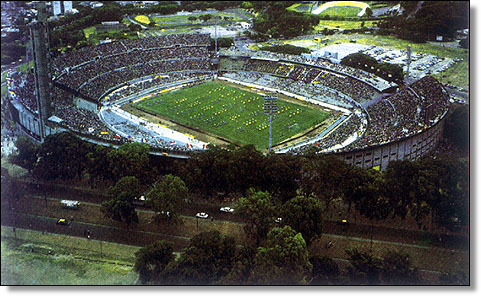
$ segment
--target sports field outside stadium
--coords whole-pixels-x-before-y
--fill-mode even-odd
[[[264,114],[263,107],[263,95],[215,82],[207,82],[202,84],[185,88],[158,96],[145,99],[133,105],[138,109],[161,115],[181,124],[197,128],[224,138],[241,145],[252,144],[259,150],[268,148],[269,122],[269,116]],[[285,101],[279,100],[277,114],[273,117],[272,140],[273,145],[303,132],[321,123],[329,117],[329,113]]]

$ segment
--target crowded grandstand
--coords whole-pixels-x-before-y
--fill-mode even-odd
[[[50,67],[53,84],[51,98],[52,113],[59,128],[73,131],[79,135],[102,142],[120,144],[135,141],[147,142],[159,151],[185,153],[207,148],[207,143],[185,139],[177,132],[169,137],[161,135],[166,129],[156,136],[153,128],[146,122],[119,109],[121,105],[172,87],[185,87],[216,79],[240,85],[247,85],[261,90],[272,91],[335,111],[340,114],[327,127],[301,141],[279,145],[274,151],[281,153],[298,153],[311,148],[324,152],[341,152],[361,150],[368,147],[396,141],[420,133],[434,125],[443,118],[449,107],[449,95],[440,83],[429,75],[407,86],[396,86],[372,74],[322,59],[313,60],[298,56],[260,51],[220,50],[217,56],[208,49],[210,42],[210,34],[174,34],[163,36],[115,41],[62,54],[51,60]],[[37,108],[34,93],[33,74],[11,71],[8,77],[10,98],[19,102],[35,116]],[[95,108],[81,107],[89,104]],[[79,99],[87,103],[78,104]]]

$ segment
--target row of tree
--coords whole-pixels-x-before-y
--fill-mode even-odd
[[[141,284],[198,285],[302,285],[306,284],[317,285],[412,285],[421,284],[420,272],[413,267],[409,255],[395,250],[388,250],[381,256],[374,255],[371,250],[356,247],[345,249],[349,264],[346,270],[341,269],[336,261],[328,256],[319,254],[311,255],[302,235],[288,226],[271,228],[263,245],[256,248],[236,244],[233,238],[215,231],[200,233],[193,238],[177,260],[173,253],[173,243],[166,241],[158,241],[139,250],[136,254],[135,269],[139,274]],[[441,284],[467,285],[468,280],[465,274],[461,273],[443,273],[438,277]]]
[[[47,137],[42,145],[38,146],[25,138],[20,138],[17,142],[18,154],[12,155],[12,161],[29,170],[36,178],[44,180],[75,180],[87,179],[91,185],[100,184],[104,189],[114,184],[124,177],[135,177],[142,186],[147,187],[159,180],[159,176],[171,173],[181,179],[193,196],[217,197],[222,201],[227,195],[236,198],[246,195],[252,187],[255,191],[268,192],[276,203],[281,204],[299,195],[316,198],[327,210],[334,199],[342,200],[349,208],[353,206],[363,215],[371,219],[385,219],[389,217],[401,217],[412,216],[422,226],[425,217],[433,216],[433,222],[439,226],[450,227],[456,224],[468,225],[468,196],[469,176],[468,161],[463,159],[455,160],[448,158],[428,159],[416,162],[406,161],[392,161],[385,172],[361,169],[355,166],[348,165],[334,155],[325,155],[308,152],[303,155],[275,154],[265,155],[250,145],[231,150],[214,147],[206,151],[195,154],[187,160],[177,160],[149,155],[149,146],[141,143],[124,144],[117,149],[90,144],[69,133],[59,133]]]
[[[383,63],[378,61],[374,58],[368,55],[361,53],[354,53],[346,56],[341,60],[341,64],[351,67],[363,70],[367,72],[375,74],[375,75],[383,78],[388,81],[398,83],[402,83],[404,77],[403,68],[399,65],[388,63]]]

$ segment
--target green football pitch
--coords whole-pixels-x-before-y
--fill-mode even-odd
[[[259,150],[268,148],[269,122],[269,116],[263,113],[263,96],[258,94],[215,82],[207,82],[202,84],[182,89],[143,100],[134,104],[137,108],[166,117],[184,125],[197,128],[224,138],[238,144],[252,144]],[[272,133],[272,144],[274,145],[322,122],[329,117],[329,113],[284,101],[278,100],[278,112],[273,116]]]

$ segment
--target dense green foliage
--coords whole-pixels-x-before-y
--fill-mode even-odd
[[[139,279],[142,284],[162,284],[159,282],[162,273],[168,264],[174,260],[173,247],[173,243],[168,241],[161,240],[153,243],[143,248],[136,252],[136,261],[134,267],[135,271],[139,273]]]
[[[156,221],[159,222],[165,220],[169,222],[175,222],[178,216],[178,212],[182,204],[183,200],[188,198],[188,189],[183,181],[178,177],[168,174],[163,177],[161,181],[154,183],[153,188],[147,193],[146,197],[150,206],[156,213]]]
[[[390,82],[402,83],[404,75],[403,70],[401,66],[395,64],[378,62],[377,60],[370,56],[362,53],[354,53],[346,56],[341,60],[341,64],[355,68],[363,70],[367,72],[375,74],[377,76],[381,77]]]
[[[316,236],[322,235],[323,220],[322,213],[323,215],[322,207],[319,201],[312,197],[298,196],[284,203],[282,214],[283,223],[292,227],[296,232],[300,232],[308,245]]]
[[[87,178],[90,184],[114,184],[124,177],[133,176],[144,186],[158,180],[158,171],[178,177],[168,176],[163,180],[172,180],[152,191],[152,196],[163,196],[168,193],[173,199],[158,204],[158,211],[170,211],[174,213],[180,199],[188,198],[187,192],[222,199],[226,196],[247,196],[239,200],[240,210],[250,221],[247,231],[256,239],[265,238],[271,224],[277,217],[274,209],[298,195],[315,198],[326,210],[333,199],[342,200],[350,209],[352,205],[364,216],[370,219],[384,219],[388,217],[414,217],[421,229],[427,216],[432,214],[433,221],[436,225],[450,229],[466,226],[469,221],[469,162],[464,159],[457,160],[443,156],[416,162],[404,161],[392,161],[385,172],[361,169],[344,163],[335,156],[310,153],[303,155],[264,155],[251,145],[229,150],[214,147],[194,155],[190,159],[173,162],[172,159],[149,157],[149,147],[145,144],[135,143],[123,145],[117,149],[93,145],[83,141],[70,133],[59,133],[47,137],[42,145],[37,146],[25,139],[19,139],[18,152],[12,156],[16,163],[31,169],[34,175],[41,180],[67,180]],[[292,224],[293,228],[305,234],[308,242],[312,236]],[[316,202],[312,210],[320,213]],[[319,221],[311,225],[316,230]],[[129,207],[120,202],[123,208]]]
[[[298,285],[307,283],[307,278],[310,274],[312,269],[312,265],[309,261],[309,254],[304,240],[301,234],[296,232],[289,225],[282,228],[275,227],[268,233],[267,238],[266,245],[258,248],[258,252],[255,259],[253,271],[249,280],[251,284],[270,285]]]
[[[282,45],[266,46],[262,48],[262,50],[267,51],[282,53],[292,55],[300,55],[303,53],[308,53],[312,52],[307,48],[294,46],[295,45],[285,44],[287,45]]]
[[[257,244],[259,244],[260,240],[266,238],[268,232],[275,220],[276,210],[272,198],[268,192],[255,192],[251,189],[247,197],[240,198],[237,204],[237,213],[246,220],[245,232],[251,237],[257,240]]]
[[[301,13],[285,9],[293,4],[291,1],[283,1],[264,3],[267,1],[260,1],[259,5],[256,1],[253,5],[259,12],[263,5],[265,10],[255,18],[253,28],[257,34],[253,37],[257,39],[262,39],[266,40],[270,38],[277,38],[281,36],[288,37],[293,37],[311,32],[314,25],[317,25],[320,19],[318,16]]]
[[[127,176],[118,180],[116,184],[109,189],[108,193],[110,197],[110,200],[103,202],[100,211],[108,218],[110,218],[116,221],[123,222],[128,225],[132,223],[138,223],[138,216],[135,210],[135,206],[133,205],[134,199],[141,194],[141,187],[139,182],[134,176]]]
[[[468,105],[462,105],[460,106],[454,106],[447,117],[444,132],[444,136],[450,144],[458,148],[466,155],[469,153],[469,109]]]
[[[188,247],[184,249],[184,252],[178,260],[167,267],[162,277],[165,284],[203,285],[213,284],[230,272],[234,264],[234,259],[236,256],[236,246],[233,237],[221,235],[218,231],[202,232],[192,238]]]
[[[421,4],[420,1],[401,1],[401,4],[405,11],[402,16],[392,16],[384,19],[378,23],[381,34],[390,34],[397,35],[399,38],[416,42],[424,42],[428,40],[435,41],[437,36],[443,36],[446,38],[454,38],[456,30],[469,28],[468,20],[469,16],[469,2],[465,1],[426,1]]]

